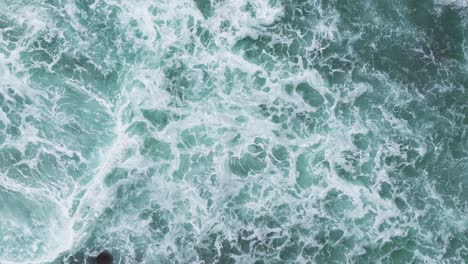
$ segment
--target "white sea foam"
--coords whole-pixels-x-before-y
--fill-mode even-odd
[[[47,262],[81,254],[96,254],[103,246],[120,250],[120,262],[162,263],[168,259],[184,263],[202,263],[204,251],[214,252],[216,261],[225,253],[227,244],[237,248],[243,239],[249,243],[249,251],[231,255],[238,263],[249,263],[259,259],[280,259],[285,249],[299,240],[302,246],[314,246],[319,251],[331,245],[344,247],[349,259],[366,253],[366,249],[406,236],[428,212],[423,209],[406,214],[395,201],[409,204],[410,197],[393,184],[398,165],[414,166],[427,151],[424,135],[418,135],[407,121],[400,117],[394,107],[424,100],[423,95],[402,88],[400,83],[376,69],[361,69],[370,80],[359,80],[351,44],[361,40],[362,35],[339,31],[342,21],[337,11],[323,7],[319,1],[310,1],[298,11],[314,13],[296,27],[279,27],[288,20],[285,1],[211,1],[207,15],[195,1],[94,1],[88,8],[105,18],[88,15],[81,3],[69,1],[34,7],[14,5],[16,13],[9,16],[16,25],[25,28],[15,48],[2,52],[11,41],[0,35],[0,92],[11,105],[16,95],[32,101],[18,111],[21,135],[6,137],[1,150],[19,151],[22,160],[8,166],[20,170],[20,164],[40,173],[20,172],[26,180],[14,177],[8,169],[0,173],[0,187],[25,195],[24,204],[50,207],[50,214],[35,220],[45,236],[38,237],[26,248],[38,253],[27,261]],[[8,221],[12,226],[4,239],[13,241],[13,230],[31,238],[35,230],[27,223],[28,217],[13,215]],[[331,46],[342,41],[350,41],[346,56],[325,55],[320,65],[312,67]],[[36,43],[43,40],[52,46],[57,39],[59,43],[44,60],[28,60],[27,54],[47,50]],[[463,230],[465,224],[453,216],[457,213],[446,208],[447,224]],[[375,105],[361,106],[367,95],[381,92],[385,98]],[[319,102],[315,105],[296,86],[307,83]],[[0,121],[7,127],[16,121],[10,113],[0,111]],[[334,83],[321,67],[330,68],[331,74],[343,74],[345,81]],[[439,205],[445,202],[433,187],[425,190]],[[0,249],[0,262],[21,263],[12,257]],[[49,87],[34,73],[43,70],[52,79]],[[295,41],[300,45],[297,56],[288,56]],[[331,231],[343,232],[336,241],[331,242]],[[437,234],[420,232],[429,242]],[[298,253],[295,262],[311,261]],[[425,253],[417,252],[419,259],[427,259]],[[237,45],[242,39],[246,46],[238,49]],[[354,246],[346,245],[346,239],[353,240]],[[406,160],[397,164],[391,160]],[[47,248],[40,251],[41,242]]]

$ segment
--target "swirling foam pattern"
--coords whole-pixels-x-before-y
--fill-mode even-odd
[[[0,0],[0,263],[84,263],[86,258],[108,248],[119,263],[464,263],[468,262],[468,2],[461,0],[42,0]]]

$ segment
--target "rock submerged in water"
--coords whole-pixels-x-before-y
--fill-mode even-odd
[[[113,261],[114,259],[112,255],[109,251],[104,251],[98,255],[96,259],[97,264],[113,264]]]
[[[110,252],[106,250],[102,252],[96,257],[89,257],[86,263],[89,264],[113,264],[114,262],[114,258]]]

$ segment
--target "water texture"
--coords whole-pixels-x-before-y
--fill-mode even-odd
[[[87,257],[106,249],[113,253],[117,263],[468,263],[468,4],[465,0],[56,0],[0,0],[0,264],[36,263],[67,264],[84,263]]]

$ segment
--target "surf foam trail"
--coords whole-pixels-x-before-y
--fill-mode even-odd
[[[79,0],[1,0],[0,11],[0,263],[84,263],[87,257],[108,249],[119,263],[464,263],[468,262],[468,63],[468,5],[463,0],[365,0],[345,1],[323,0]]]

